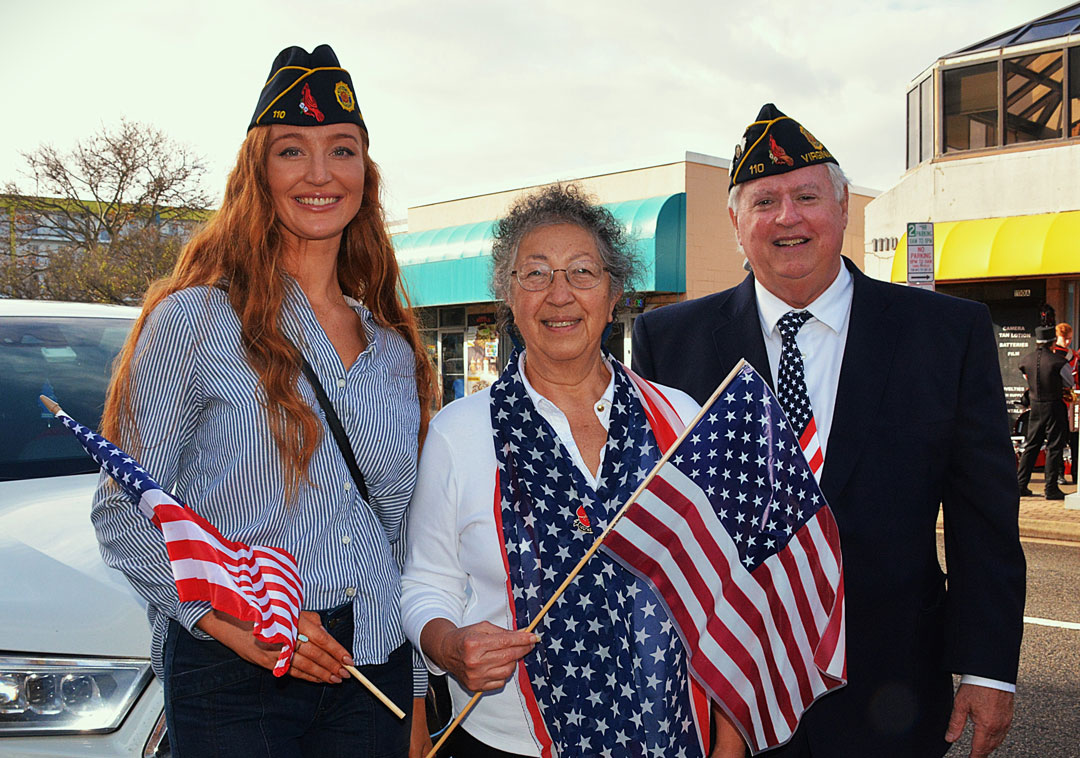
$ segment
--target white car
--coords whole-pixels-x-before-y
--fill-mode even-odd
[[[169,755],[164,725],[162,690],[149,664],[150,634],[143,602],[120,573],[104,566],[88,515],[97,478],[96,465],[61,425],[37,401],[40,393],[55,398],[75,420],[95,427],[99,422],[111,366],[139,311],[129,307],[0,299],[0,632],[0,757],[130,756],[161,758]]]

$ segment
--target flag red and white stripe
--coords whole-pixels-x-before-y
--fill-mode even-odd
[[[208,521],[160,487],[132,457],[92,430],[79,424],[50,401],[50,409],[73,434],[87,452],[137,504],[138,509],[162,531],[180,602],[209,602],[212,608],[252,623],[256,638],[267,643],[283,645],[272,673],[280,677],[288,671],[297,640],[299,614],[303,604],[303,585],[295,558],[284,550],[227,539]]]
[[[207,520],[160,489],[143,492],[142,503],[152,509],[154,523],[163,531],[180,602],[209,601],[213,608],[252,623],[255,636],[263,642],[282,644],[282,649],[274,668],[274,674],[280,676],[287,672],[298,634],[298,619],[303,601],[302,581],[294,558],[284,550],[228,540]]]
[[[650,382],[641,377],[628,367],[623,366],[625,371],[638,395],[660,450],[665,451],[672,446],[686,426],[668,399]]]
[[[810,468],[816,479],[820,481],[821,472],[823,467],[823,453],[816,425],[816,420],[812,414],[809,421],[798,440]]]

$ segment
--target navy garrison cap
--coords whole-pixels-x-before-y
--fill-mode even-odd
[[[756,120],[747,127],[741,140],[735,149],[730,176],[729,189],[737,184],[822,163],[838,163],[831,153],[807,130],[796,121],[779,111],[771,102],[761,107]]]
[[[301,47],[294,46],[282,50],[274,60],[248,129],[261,125],[282,124],[297,126],[315,126],[340,123],[354,123],[367,132],[361,113],[356,104],[351,78],[348,72],[340,66],[337,56],[329,45],[322,44],[309,53]]]

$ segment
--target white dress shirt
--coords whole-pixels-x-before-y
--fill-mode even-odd
[[[795,309],[767,290],[759,281],[755,280],[755,287],[759,319],[762,328],[772,376],[778,378],[782,339],[776,323],[788,312],[794,310],[807,310],[814,316],[806,322],[796,336],[796,343],[803,358],[807,388],[823,455],[828,458],[828,440],[835,408],[838,381],[843,359],[852,302],[853,280],[845,265],[841,265],[839,273],[833,282],[820,296],[804,309]]]
[[[782,344],[782,338],[775,325],[788,311],[805,310],[813,314],[796,335],[796,343],[803,358],[806,384],[826,466],[828,465],[828,442],[835,410],[838,385],[849,327],[853,292],[853,279],[845,264],[841,264],[837,277],[827,289],[805,308],[796,310],[769,291],[755,278],[755,289],[759,317],[768,356],[770,369],[774,378],[778,376]],[[1015,692],[1015,684],[964,674],[960,682]]]
[[[406,635],[419,648],[421,630],[432,619],[446,618],[461,628],[484,620],[502,628],[514,628],[513,612],[507,599],[507,572],[503,560],[502,536],[494,521],[496,459],[490,417],[490,389],[451,402],[432,419],[420,459],[417,484],[410,506],[405,568],[402,577],[402,620]],[[517,682],[517,672],[503,689],[486,693],[462,724],[478,740],[508,752],[532,756],[541,755]],[[591,487],[596,487],[596,476],[587,468],[573,438],[568,420],[561,410],[532,387],[522,371],[526,391],[542,417],[549,423]],[[700,407],[684,392],[657,385],[685,423],[693,419]],[[615,377],[595,405],[596,417],[605,428],[609,428]],[[455,713],[459,712],[473,695],[449,677],[449,688]],[[443,673],[428,657],[428,668],[435,673]]]

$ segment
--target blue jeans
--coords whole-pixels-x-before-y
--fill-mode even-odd
[[[407,758],[411,718],[399,720],[363,686],[351,677],[336,685],[317,684],[286,676],[277,678],[268,670],[245,661],[219,642],[198,640],[173,620],[167,634],[164,655],[165,714],[173,758]],[[358,667],[387,697],[409,713],[412,697],[411,649],[407,643],[392,653],[386,663]],[[353,630],[351,605],[320,613],[323,625],[346,649],[351,649]]]

